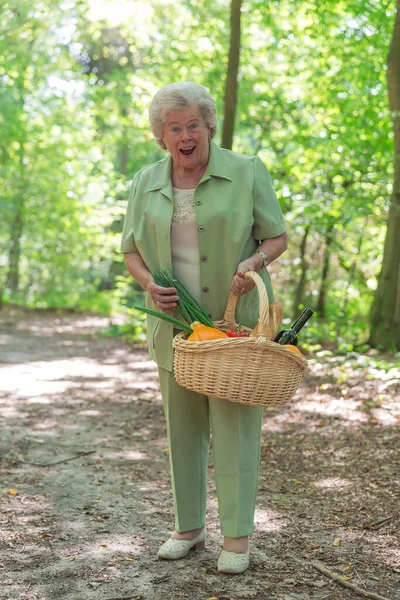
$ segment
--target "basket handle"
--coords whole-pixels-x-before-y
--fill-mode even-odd
[[[270,330],[269,325],[269,303],[265,285],[261,277],[255,271],[249,271],[244,274],[244,278],[252,279],[256,284],[259,296],[259,321],[258,323],[250,335],[253,337],[264,336],[269,338],[269,334]],[[230,324],[235,324],[235,312],[238,298],[231,290],[224,316],[224,321]]]

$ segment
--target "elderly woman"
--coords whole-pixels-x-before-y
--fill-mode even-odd
[[[265,283],[271,301],[274,295],[266,266],[286,251],[287,240],[285,224],[267,169],[258,157],[241,155],[218,147],[212,140],[216,134],[216,106],[206,89],[197,83],[184,82],[167,85],[156,93],[150,107],[150,120],[153,133],[159,146],[168,152],[167,157],[141,170],[134,177],[126,215],[121,246],[128,271],[147,293],[147,306],[166,312],[174,311],[178,300],[176,289],[159,287],[153,279],[152,273],[170,268],[194,296],[213,320],[222,319],[230,291],[239,296],[236,312],[238,323],[254,327],[258,318],[258,295],[252,280],[244,278],[246,271],[258,271]],[[218,572],[241,573],[249,567],[248,537],[253,531],[259,461],[262,408],[197,394],[178,385],[173,377],[173,327],[167,322],[148,315],[148,342],[150,354],[158,365],[160,385],[167,425],[175,514],[175,530],[158,551],[159,558],[175,560],[184,557],[192,547],[203,547],[206,537],[207,462],[211,428],[214,465],[221,528],[224,538],[223,549],[218,561]]]

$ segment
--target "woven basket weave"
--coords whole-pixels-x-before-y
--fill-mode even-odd
[[[249,405],[278,407],[289,400],[295,393],[301,381],[307,362],[304,358],[281,345],[267,339],[264,332],[268,330],[269,312],[268,296],[262,278],[256,272],[249,272],[245,275],[255,281],[259,295],[259,321],[254,330],[244,327],[242,328],[250,332],[250,337],[221,339],[199,342],[187,341],[188,333],[182,332],[173,338],[174,356],[174,375],[177,382],[185,388],[199,393]],[[214,322],[215,327],[224,331],[237,326],[235,322],[235,310],[238,298],[231,292],[223,320]]]

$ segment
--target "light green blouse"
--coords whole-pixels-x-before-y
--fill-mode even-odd
[[[286,231],[281,210],[271,183],[269,173],[259,157],[242,155],[220,148],[211,142],[209,164],[195,192],[195,200],[200,262],[201,305],[214,321],[222,319],[230,292],[231,283],[238,263],[252,255],[256,249],[259,241],[279,236]],[[139,252],[150,272],[172,268],[171,249],[171,226],[173,211],[173,192],[171,178],[172,157],[168,157],[138,172],[133,181],[126,214],[121,244],[122,253]],[[157,318],[147,315],[147,334],[150,354],[160,367],[169,370],[173,369],[172,325]],[[239,299],[236,312],[236,321],[251,328],[258,322],[258,294],[256,288]],[[263,268],[259,273],[263,279],[267,288],[269,299],[274,300],[269,273]],[[157,310],[148,294],[146,305]]]

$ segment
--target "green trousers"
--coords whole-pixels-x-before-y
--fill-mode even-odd
[[[208,451],[211,425],[214,468],[218,499],[219,512],[222,534],[227,537],[238,538],[253,533],[254,515],[258,478],[262,416],[262,407],[249,406],[199,394],[177,385],[172,372],[159,368],[160,385],[167,425],[175,515],[175,526],[178,533],[204,527],[206,515]]]

